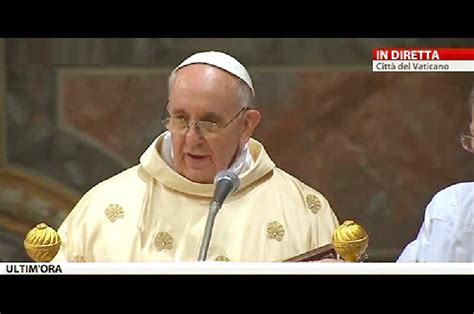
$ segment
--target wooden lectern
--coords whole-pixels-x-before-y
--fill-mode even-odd
[[[307,252],[293,257],[282,262],[307,262],[318,261],[324,259],[337,259],[337,254],[334,248],[333,244],[328,244],[323,246]]]
[[[346,262],[360,262],[362,256],[366,250],[368,245],[368,235],[364,228],[351,220],[347,220],[337,228],[333,234],[332,239],[332,243],[323,246],[283,261],[284,262],[308,262],[319,261],[323,259],[340,259]]]

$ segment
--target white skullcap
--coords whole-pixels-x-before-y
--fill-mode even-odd
[[[221,52],[213,51],[208,51],[206,52],[202,52],[196,53],[189,57],[176,67],[173,71],[177,71],[179,69],[191,64],[206,64],[211,65],[226,71],[239,78],[245,82],[251,89],[253,94],[255,94],[251,78],[248,72],[244,66],[237,60],[233,57],[227,54]]]

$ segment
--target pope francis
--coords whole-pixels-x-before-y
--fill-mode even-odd
[[[250,137],[262,118],[254,106],[255,92],[251,78],[243,65],[234,58],[221,52],[210,51],[193,54],[174,69],[169,78],[169,97],[162,119],[167,131],[158,136],[142,155],[139,164],[98,184],[84,195],[62,224],[58,231],[63,243],[53,262],[173,262],[197,260],[207,218],[209,205],[214,191],[213,179],[219,171],[227,169],[237,174],[240,180],[240,188],[227,199],[216,217],[207,255],[207,261],[260,262],[280,261],[330,243],[332,234],[338,225],[338,221],[327,200],[323,195],[282,170],[276,167],[262,145]]]

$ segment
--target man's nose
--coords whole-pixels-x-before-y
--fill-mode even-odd
[[[191,142],[194,143],[202,142],[203,140],[203,138],[201,134],[198,126],[194,123],[189,123],[188,128],[186,135],[186,139]]]

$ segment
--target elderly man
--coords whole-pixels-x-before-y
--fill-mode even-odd
[[[442,190],[435,195],[427,207],[425,213],[424,221],[416,239],[412,242],[408,244],[398,259],[398,262],[474,262],[474,182],[465,182],[453,185]],[[471,153],[474,153],[474,88],[471,92],[470,103],[471,120],[470,129],[471,136],[467,135],[461,136],[461,142],[464,149]]]
[[[169,97],[163,118],[167,131],[160,135],[141,156],[139,164],[95,186],[83,196],[59,229],[62,240],[61,250],[53,261],[120,262],[197,261],[210,203],[215,188],[213,181],[219,171],[227,169],[237,174],[240,180],[240,188],[228,198],[216,217],[206,261],[280,261],[330,243],[332,234],[338,224],[337,219],[324,196],[275,166],[262,145],[250,137],[262,118],[253,105],[255,93],[251,79],[246,69],[234,58],[224,53],[209,51],[192,55],[173,70],[169,78]]]

